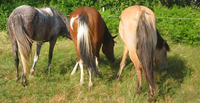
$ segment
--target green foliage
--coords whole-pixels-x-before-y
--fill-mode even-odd
[[[20,5],[27,4],[35,7],[40,8],[44,6],[48,6],[53,7],[57,9],[67,16],[68,15],[74,10],[79,7],[84,6],[88,6],[96,8],[101,14],[105,21],[109,29],[112,34],[118,34],[118,28],[120,17],[119,17],[122,11],[126,8],[130,6],[138,4],[147,6],[148,7],[152,9],[155,13],[157,17],[162,17],[183,18],[190,18],[199,19],[200,17],[200,9],[194,5],[191,5],[191,0],[187,1],[188,0],[180,0],[181,2],[177,3],[176,0],[162,0],[163,5],[159,4],[158,1],[162,1],[160,0],[35,0],[9,0],[5,1],[1,1],[0,4],[0,30],[7,30],[6,22],[8,17],[13,10]],[[174,41],[194,45],[200,45],[200,20],[177,19],[176,19],[157,18],[157,24],[158,28],[162,35],[164,35],[168,37]],[[106,9],[103,13],[102,8]],[[169,7],[162,6],[164,5],[168,6]]]
[[[157,18],[157,26],[163,35],[165,35],[171,39],[177,42],[179,42],[196,45],[200,45],[200,11],[198,10],[196,10],[191,7],[187,7],[181,8],[177,6],[173,6],[173,8],[163,8],[163,6],[159,5],[157,6],[155,6],[154,11],[157,17],[170,17],[168,18]],[[193,19],[190,19],[191,18]]]

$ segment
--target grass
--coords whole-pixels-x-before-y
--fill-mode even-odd
[[[100,51],[100,56],[99,69],[103,76],[102,78],[93,78],[94,87],[90,89],[88,87],[88,78],[86,69],[84,70],[85,74],[85,83],[81,86],[79,85],[80,75],[80,69],[72,76],[69,76],[75,64],[76,56],[73,43],[69,39],[60,38],[56,44],[53,57],[52,64],[52,70],[51,74],[46,75],[45,71],[47,67],[48,57],[48,50],[49,44],[45,43],[42,47],[40,57],[36,67],[35,73],[35,77],[29,79],[29,83],[28,87],[24,88],[21,84],[21,79],[17,83],[15,77],[16,73],[14,65],[14,58],[10,42],[8,35],[5,31],[1,31],[0,34],[0,86],[0,102],[20,102],[24,103],[29,102],[68,102],[72,103],[83,102],[97,102],[101,103],[108,102],[106,103],[114,102],[112,103],[137,102],[147,102],[148,94],[148,88],[146,83],[143,78],[143,88],[142,93],[138,96],[134,97],[137,85],[137,77],[136,77],[133,63],[132,63],[128,57],[127,61],[126,66],[122,73],[120,81],[116,81],[115,77],[118,71],[120,62],[122,57],[123,50],[123,46],[122,42],[118,36],[116,39],[117,43],[115,46],[115,53],[116,61],[111,65]],[[199,85],[200,77],[200,46],[194,47],[192,46],[174,43],[169,39],[169,44],[171,48],[171,52],[168,53],[169,68],[169,72],[167,74],[162,72],[157,69],[155,71],[155,83],[158,91],[155,97],[157,102],[176,103],[191,102],[193,103],[200,102],[200,89]],[[35,49],[35,43],[33,46],[33,54]],[[21,63],[20,66],[21,69]]]

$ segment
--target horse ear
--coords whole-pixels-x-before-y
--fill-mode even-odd
[[[168,37],[166,40],[165,39],[163,44],[167,51],[170,51],[170,48],[167,42],[168,41]]]
[[[115,44],[116,42],[114,40],[118,35],[114,35],[116,36],[112,36],[113,41],[114,41]]]
[[[112,37],[113,39],[117,37],[119,35],[116,35]]]

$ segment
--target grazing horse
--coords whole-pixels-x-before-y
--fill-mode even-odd
[[[119,26],[119,33],[121,38],[124,43],[123,57],[121,62],[120,65],[120,69],[117,75],[118,81],[119,79],[122,71],[125,65],[126,58],[129,52],[129,55],[131,60],[134,64],[137,76],[138,84],[137,91],[136,93],[140,91],[142,88],[142,71],[145,78],[149,87],[149,90],[150,96],[153,96],[155,88],[154,84],[153,75],[154,62],[163,69],[168,68],[167,53],[170,49],[166,41],[161,37],[156,28],[156,24],[155,15],[149,8],[142,6],[131,6],[124,10],[121,15],[121,18]],[[138,53],[137,55],[137,51],[138,49]]]
[[[23,66],[22,73],[22,82],[23,86],[26,86],[26,73],[29,67],[29,56],[31,52],[31,48],[34,41],[37,42],[36,50],[33,65],[30,71],[31,72],[31,76],[33,75],[35,66],[37,61],[38,61],[40,52],[40,49],[43,43],[49,41],[50,43],[49,54],[49,58],[47,70],[50,70],[50,67],[53,54],[53,49],[57,39],[59,35],[66,36],[70,39],[69,30],[69,24],[68,20],[65,16],[55,9],[54,8],[46,7],[39,9],[26,5],[22,5],[13,10],[13,11],[9,17],[7,22],[9,34],[11,41],[14,54],[16,71],[17,71],[17,80],[19,79],[18,64],[19,66],[18,49],[21,56],[22,66]]]
[[[88,86],[91,87],[93,86],[92,81],[91,74],[93,70],[95,74],[100,75],[99,71],[98,70],[98,65],[99,53],[101,45],[103,44],[102,49],[103,52],[111,63],[112,62],[115,60],[113,50],[114,44],[114,40],[112,40],[116,37],[112,37],[103,19],[99,13],[96,9],[89,7],[86,6],[78,8],[71,13],[70,18],[70,36],[75,46],[75,50],[77,54],[78,58],[76,62],[77,62],[75,67],[72,72],[71,75],[73,75],[77,68],[78,64],[80,65],[81,73],[80,85],[81,84],[83,84],[84,80],[83,64],[85,64],[87,66],[89,75],[89,82]]]

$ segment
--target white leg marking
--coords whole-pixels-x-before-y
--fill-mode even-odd
[[[72,72],[71,71],[71,75],[72,75],[76,72],[78,64],[80,63],[78,62],[76,62],[75,66]]]
[[[31,73],[34,72],[35,65],[38,60],[38,55],[36,54],[34,58],[34,62],[32,67],[30,71]]]
[[[88,71],[89,75],[89,81],[88,86],[90,89],[93,85],[92,80],[91,70],[90,67]]]
[[[95,62],[98,69],[98,59],[95,55]]]
[[[33,77],[34,70],[37,62],[38,61],[40,52],[41,46],[43,43],[37,43],[37,45],[34,58],[34,62],[30,71],[30,77]]]

